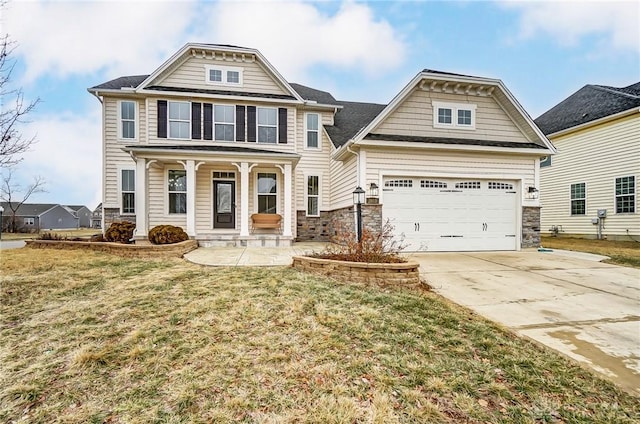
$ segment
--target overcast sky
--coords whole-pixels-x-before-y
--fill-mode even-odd
[[[0,14],[0,27],[17,43],[13,56],[16,62],[13,77],[15,87],[22,87],[26,98],[43,101],[22,128],[24,136],[37,135],[38,142],[13,172],[25,185],[34,174],[46,178],[48,193],[35,195],[30,201],[86,205],[93,209],[101,200],[101,104],[85,89],[119,76],[149,74],[187,42],[230,44],[259,49],[287,80],[329,91],[340,100],[387,103],[421,70],[425,68],[501,79],[534,119],[587,83],[621,87],[640,81],[640,1],[527,1],[412,1],[408,2],[300,1],[213,2],[209,1],[9,1]]]

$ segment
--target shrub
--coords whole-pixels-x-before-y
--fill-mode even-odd
[[[169,225],[160,225],[153,228],[149,231],[148,238],[151,243],[156,244],[169,244],[178,243],[189,239],[189,237],[184,230],[180,227]]]
[[[135,228],[135,224],[127,221],[120,222],[116,222],[112,223],[105,233],[104,240],[108,242],[115,242],[127,244],[130,243],[133,237],[133,233]]]
[[[353,262],[378,263],[403,263],[408,261],[400,256],[400,252],[406,247],[403,243],[403,238],[396,240],[393,234],[394,226],[387,220],[380,231],[374,231],[365,227],[362,230],[362,237],[360,242],[357,241],[357,234],[342,223],[335,236],[332,244],[329,245],[322,251],[309,256],[325,259],[339,260]]]
[[[47,232],[40,234],[37,238],[37,240],[64,240],[67,238],[56,233]]]

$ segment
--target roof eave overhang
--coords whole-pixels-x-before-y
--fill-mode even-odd
[[[529,155],[541,157],[555,154],[549,148],[527,148],[490,146],[477,145],[432,143],[426,142],[391,141],[379,140],[360,140],[354,143],[355,146],[366,147],[389,148],[397,149],[428,150],[453,151],[459,152],[463,151],[510,154]]]
[[[550,134],[546,137],[553,138],[560,137],[568,134],[586,129],[591,127],[600,125],[612,121],[626,117],[640,112],[640,107],[636,107],[614,114],[610,115],[591,121],[578,125],[558,131]]]
[[[298,105],[302,104],[303,102],[296,99],[281,99],[264,97],[242,96],[234,95],[214,94],[190,92],[182,92],[158,90],[153,90],[145,89],[136,91],[136,93],[165,97],[196,97],[200,98],[223,99],[238,101],[244,101],[270,103],[274,103]]]
[[[273,152],[275,153],[253,152],[248,151],[242,152],[211,151],[195,150],[184,150],[164,148],[160,147],[151,149],[149,148],[123,147],[122,150],[130,154],[135,158],[153,159],[160,160],[187,160],[191,159],[198,160],[207,160],[224,158],[227,160],[245,160],[249,159],[263,163],[271,163],[275,162],[280,163],[296,163],[300,160],[301,156],[297,154]]]

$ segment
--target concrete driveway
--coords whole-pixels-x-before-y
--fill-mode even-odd
[[[25,241],[21,240],[14,240],[6,241],[2,240],[1,242],[0,240],[0,250],[9,249],[21,248],[25,246]]]
[[[412,253],[409,258],[420,263],[421,273],[437,293],[521,334],[544,344],[588,366],[628,391],[640,395],[640,270],[600,263],[600,256],[568,252],[552,252],[523,251],[516,252],[448,253]]]

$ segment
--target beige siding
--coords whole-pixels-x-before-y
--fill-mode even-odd
[[[186,230],[186,214],[168,214],[167,184],[167,169],[185,169],[180,165],[175,166],[161,167],[150,167],[148,174],[148,209],[149,217],[148,224],[149,228],[159,225],[172,225],[179,226]]]
[[[331,209],[336,209],[351,206],[353,202],[352,194],[357,183],[357,160],[355,155],[351,155],[342,162],[338,161],[331,161],[330,170],[332,180],[331,187]]]
[[[319,128],[320,142],[320,149],[309,149],[305,148],[306,144],[305,119],[305,111],[297,111],[297,124],[296,133],[297,135],[296,146],[297,153],[302,156],[296,167],[295,175],[294,210],[306,210],[306,190],[307,188],[306,175],[316,175],[320,176],[320,210],[330,210],[331,181],[331,175],[329,171],[329,166],[331,151],[331,142],[322,129],[322,127]],[[321,124],[330,125],[332,119],[332,113],[324,113],[317,111],[307,111],[320,114],[321,118]]]
[[[552,139],[559,152],[552,159],[552,166],[541,168],[542,231],[546,232],[554,225],[562,225],[564,232],[571,234],[585,234],[595,236],[597,232],[597,226],[591,223],[591,219],[597,217],[597,209],[607,209],[604,234],[625,236],[627,228],[632,235],[640,236],[640,213],[638,212],[640,191],[639,185],[640,171],[640,113],[635,115]],[[635,175],[636,189],[636,214],[615,214],[615,178]],[[577,183],[586,183],[586,215],[571,216],[570,186]]]
[[[190,57],[188,59],[157,82],[151,84],[169,87],[192,88],[196,89],[215,90],[276,94],[288,94],[266,70],[262,65],[257,62],[247,62],[196,57]],[[205,78],[206,77],[205,68],[207,65],[231,67],[243,69],[243,83],[241,87],[229,85],[214,85],[206,83]]]
[[[406,100],[379,125],[371,132],[382,134],[414,136],[424,136],[447,137],[469,139],[481,139],[498,141],[529,142],[512,120],[492,97],[487,97],[457,94],[439,93],[417,89],[405,99]],[[475,130],[433,128],[433,101],[469,104],[476,104],[476,121]]]

